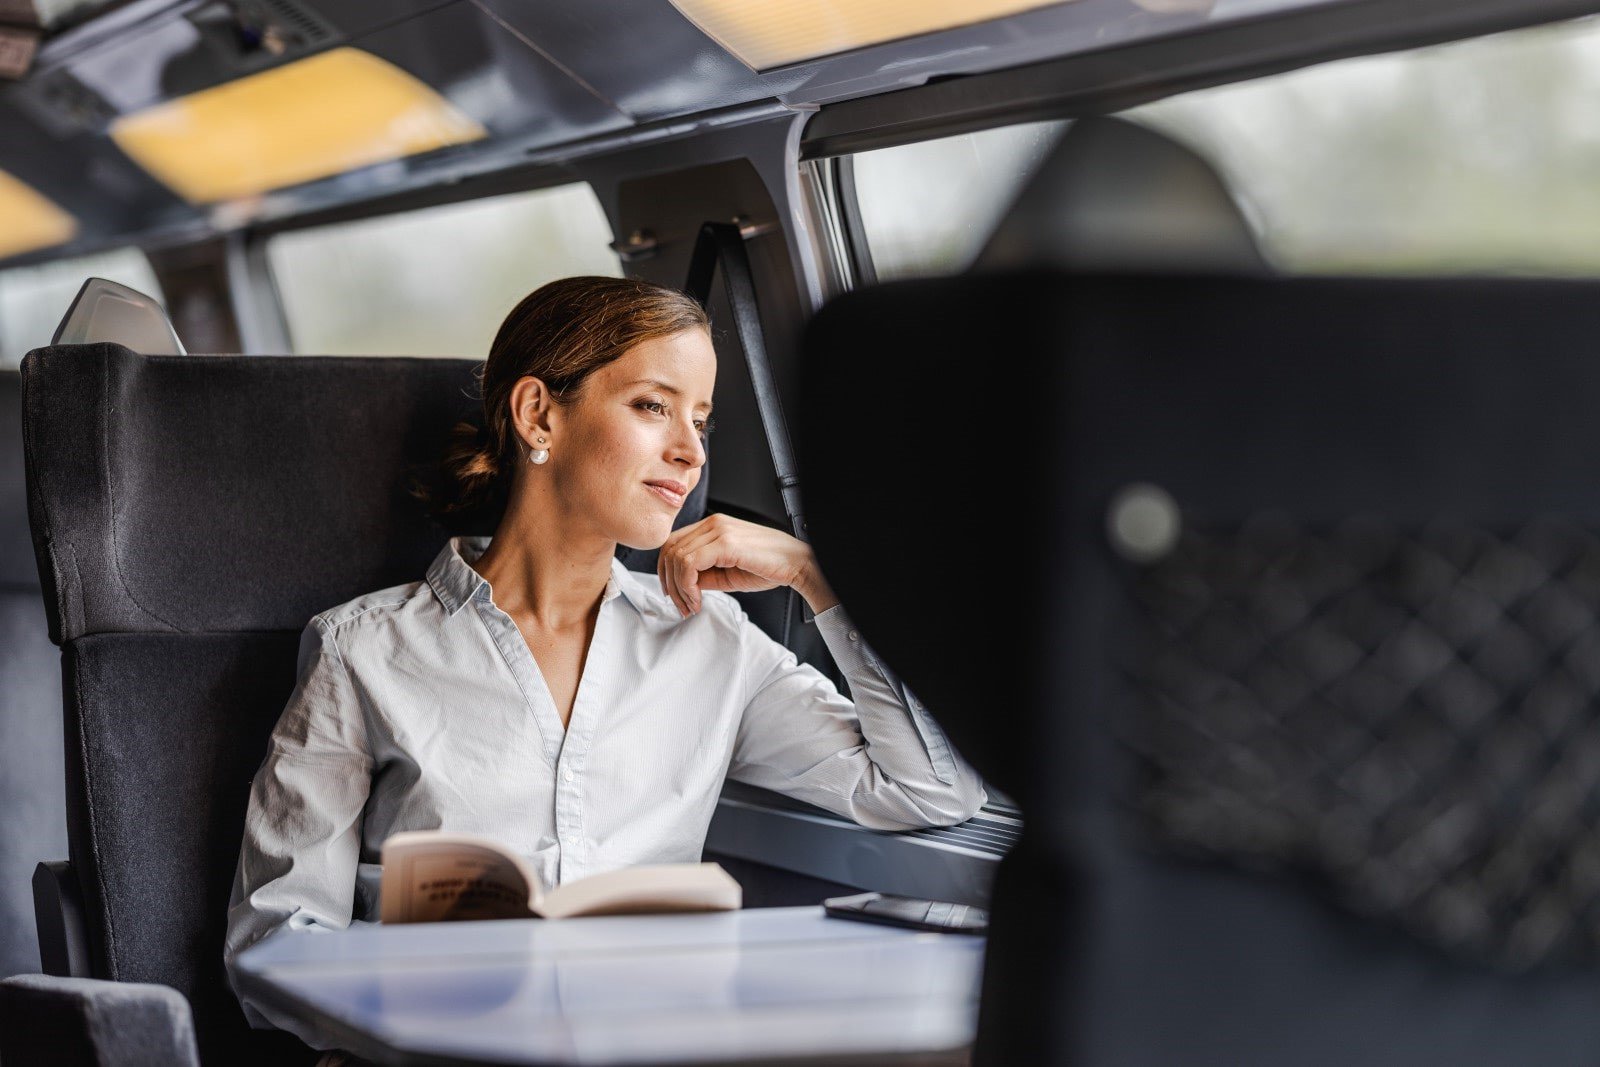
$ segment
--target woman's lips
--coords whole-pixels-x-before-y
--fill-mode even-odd
[[[673,507],[678,508],[682,506],[687,494],[686,489],[680,490],[674,487],[676,483],[658,482],[646,482],[647,487],[659,497]]]

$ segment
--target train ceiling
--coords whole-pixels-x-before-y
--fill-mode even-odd
[[[557,162],[594,146],[736,120],[753,109],[805,109],[949,78],[1033,63],[1334,2],[1321,0],[760,0],[132,0],[45,36],[25,77],[0,87],[0,257],[35,260],[125,241],[171,243],[536,162]],[[21,242],[21,218],[31,208],[45,213],[29,217],[32,248]]]

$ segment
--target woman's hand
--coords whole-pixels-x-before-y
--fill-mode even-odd
[[[819,571],[810,547],[785,532],[719,514],[714,514],[672,533],[660,549],[657,571],[663,587],[685,617],[700,611],[702,590],[752,592],[783,586],[794,587],[816,614],[839,603]]]

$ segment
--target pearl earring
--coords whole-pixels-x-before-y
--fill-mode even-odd
[[[541,447],[530,450],[529,455],[529,462],[536,465],[544,464],[549,458],[549,450]],[[546,440],[543,436],[537,439],[540,446],[544,445]]]

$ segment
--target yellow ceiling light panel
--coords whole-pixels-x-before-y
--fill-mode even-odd
[[[675,7],[715,41],[751,68],[759,71],[890,41],[982,22],[1052,5],[1064,0],[758,0],[671,0]]]
[[[73,217],[29,186],[4,171],[0,171],[0,258],[61,244],[71,239],[77,233],[77,222]]]
[[[380,58],[353,48],[341,47],[116,119],[109,132],[119,147],[154,176],[192,203],[206,203],[241,198],[367,166],[486,137],[486,130],[421,81]]]

